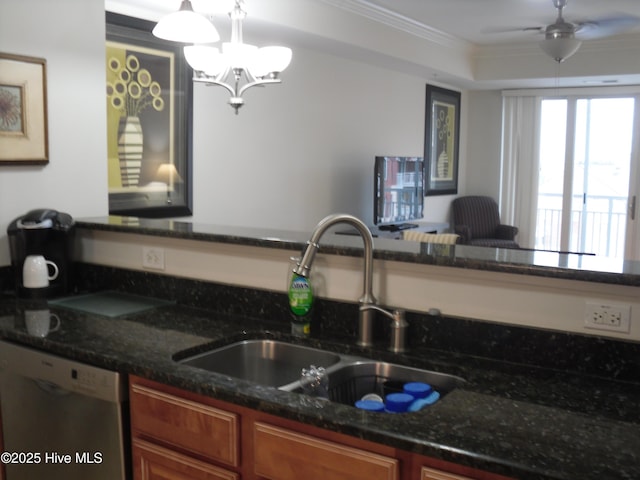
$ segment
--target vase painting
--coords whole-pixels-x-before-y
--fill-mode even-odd
[[[142,128],[139,117],[135,116],[124,116],[120,118],[118,128],[118,154],[122,186],[127,187],[138,186],[140,179],[140,174],[142,165],[143,147],[143,135]]]
[[[107,104],[113,123],[114,142],[117,146],[117,158],[119,173],[119,183],[112,184],[125,189],[149,184],[149,178],[143,176],[143,162],[148,162],[143,141],[143,123],[153,131],[154,124],[157,128],[158,122],[147,112],[162,112],[165,108],[162,85],[151,76],[160,74],[149,59],[154,57],[142,52],[134,54],[114,49],[109,51],[107,59]],[[117,120],[117,133],[114,129]],[[149,169],[147,164],[145,172]]]
[[[444,149],[438,157],[437,164],[437,178],[449,178],[449,158],[446,151]]]

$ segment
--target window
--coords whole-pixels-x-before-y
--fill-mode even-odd
[[[518,135],[532,137],[534,148],[528,159],[535,167],[526,175],[527,169],[522,163],[524,141],[520,138],[516,144],[504,136],[503,170],[510,169],[517,173],[510,178],[503,175],[503,193],[509,185],[519,191],[528,191],[527,205],[514,209],[516,223],[525,222],[525,232],[529,231],[527,246],[536,249],[585,253],[622,258],[631,258],[635,256],[632,252],[625,252],[625,241],[631,239],[625,232],[633,218],[627,218],[629,195],[636,187],[631,174],[637,154],[634,150],[634,119],[640,106],[635,93],[613,95],[591,94],[587,95],[573,94],[550,97],[538,95],[523,113],[536,128],[516,129]],[[522,121],[523,111],[509,119],[509,110],[505,110],[505,127]],[[630,234],[635,234],[634,228],[630,228]]]

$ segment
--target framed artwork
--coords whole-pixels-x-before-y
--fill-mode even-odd
[[[46,67],[46,59],[4,53],[0,53],[0,164],[22,165],[29,164],[47,164],[49,160],[48,143]]]
[[[153,218],[187,216],[192,214],[192,124],[192,72],[182,53],[182,45],[161,40],[152,35],[153,22],[106,12],[106,88],[109,214]]]
[[[461,93],[434,86],[426,85],[425,145],[424,151],[425,167],[425,195],[457,194],[458,173],[460,114]]]

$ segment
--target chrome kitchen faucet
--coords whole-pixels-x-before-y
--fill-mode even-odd
[[[364,242],[364,270],[363,293],[359,300],[359,319],[357,344],[361,346],[373,346],[373,323],[376,311],[381,312],[392,320],[391,341],[389,349],[394,352],[403,352],[406,348],[405,334],[408,325],[403,310],[396,309],[391,312],[378,306],[372,291],[373,265],[373,237],[367,226],[361,220],[354,216],[346,214],[332,214],[321,220],[314,229],[300,260],[292,272],[303,277],[308,277],[318,248],[320,239],[329,228],[337,224],[344,223],[352,225],[358,231]]]

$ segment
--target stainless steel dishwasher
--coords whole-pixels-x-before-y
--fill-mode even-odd
[[[0,458],[6,474],[6,480],[124,480],[129,478],[127,410],[123,407],[127,397],[125,377],[115,372],[94,367],[0,340],[0,401],[3,443],[4,448]]]

